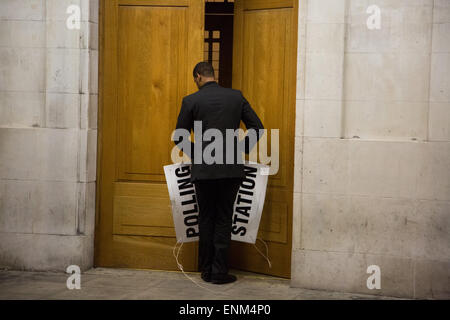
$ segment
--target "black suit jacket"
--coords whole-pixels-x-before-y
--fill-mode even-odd
[[[241,91],[222,87],[214,81],[205,83],[196,93],[187,96],[183,98],[182,105],[176,127],[178,129],[185,129],[191,132],[194,128],[194,121],[202,121],[202,128],[203,132],[209,129],[217,129],[222,133],[223,139],[223,164],[207,164],[203,161],[199,164],[195,163],[193,148],[194,143],[191,143],[191,150],[184,151],[193,161],[191,176],[191,181],[212,179],[231,178],[240,178],[244,177],[244,165],[240,164],[235,161],[234,164],[227,164],[225,154],[227,151],[225,145],[226,129],[230,129],[237,130],[240,126],[240,121],[243,121],[247,129],[254,129],[259,133],[259,129],[264,129],[263,125],[247,100],[243,96]],[[251,147],[246,140],[245,148],[245,152],[249,153]],[[202,145],[203,151],[208,144],[204,141]],[[175,143],[180,143],[182,139],[178,139]],[[235,155],[237,154],[236,149],[237,142],[236,140],[235,151]],[[258,134],[258,140],[262,136]]]

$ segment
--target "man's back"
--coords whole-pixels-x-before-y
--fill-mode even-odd
[[[185,98],[186,102],[192,105],[194,121],[202,121],[203,130],[214,129],[222,130],[227,129],[235,129],[239,128],[241,119],[242,105],[242,99],[240,91],[221,87],[215,82],[208,82],[197,92],[188,96]]]
[[[194,127],[194,121],[201,121],[202,133],[210,129],[216,129],[221,132],[223,139],[223,159],[222,163],[206,164],[203,160],[199,164],[194,160],[192,170],[192,181],[226,178],[239,178],[244,176],[244,172],[243,165],[235,162],[230,165],[226,160],[226,129],[237,130],[240,126],[241,119],[248,129],[263,130],[263,125],[247,101],[239,90],[230,89],[221,87],[215,81],[210,81],[203,85],[199,91],[184,98],[177,124],[177,129],[184,129],[191,131]],[[205,149],[210,142],[202,142],[202,151]]]

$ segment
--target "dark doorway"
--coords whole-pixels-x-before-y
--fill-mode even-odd
[[[221,86],[231,88],[232,86],[232,68],[233,46],[233,32],[234,10],[234,2],[225,0],[223,1],[206,1],[205,6],[205,35],[204,56],[204,60],[210,62],[214,67],[216,75],[216,79]]]

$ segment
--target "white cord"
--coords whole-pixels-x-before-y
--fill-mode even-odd
[[[256,249],[266,260],[268,262],[269,268],[272,268],[272,266],[271,262],[269,258],[268,248],[267,244],[263,239],[259,238],[256,239],[259,240],[265,245],[266,249],[266,255],[263,254],[257,246],[255,241],[254,246]]]
[[[181,242],[177,241],[177,242],[173,248],[173,255],[176,261],[178,267],[183,274],[191,281],[196,285],[199,287],[214,293],[219,294],[223,294],[227,295],[227,293],[221,292],[216,291],[203,286],[199,284],[185,272],[182,264],[180,263],[178,258],[180,253],[183,246],[183,242]],[[259,253],[265,258],[268,263],[270,269],[272,267],[271,260],[270,262],[268,251],[268,247],[266,243],[263,239],[259,238],[256,239],[259,240],[265,245],[266,249],[266,255],[264,255],[256,245],[255,241],[254,246],[258,252]],[[181,244],[178,248],[178,243],[182,243]],[[176,252],[177,247],[178,249]]]
[[[186,274],[181,263],[179,261],[178,257],[180,252],[183,245],[183,242],[181,242],[177,241],[177,242],[173,248],[173,255],[176,261],[178,267],[183,274],[191,281],[196,285],[199,287],[214,293],[219,294],[226,294],[228,293],[220,292],[216,291],[203,286],[199,284],[192,278],[188,275]],[[175,253],[175,251],[179,243],[181,243],[181,245],[178,249],[177,253]]]

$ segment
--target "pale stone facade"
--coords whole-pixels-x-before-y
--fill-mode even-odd
[[[300,2],[296,142],[292,286],[419,298],[426,297],[450,298],[450,0],[309,0]],[[381,270],[381,289],[368,290],[366,268],[377,264]],[[366,23],[370,15],[365,10],[375,3],[381,10],[381,29],[369,30]]]
[[[75,264],[87,269],[93,265],[93,236],[94,232],[97,129],[98,1],[80,0],[1,0],[0,5],[0,242],[0,265],[18,269],[37,270],[64,270],[68,265]],[[69,4],[78,4],[81,9],[81,29],[70,30],[65,26],[68,15],[66,11]]]
[[[292,286],[408,297],[450,298],[450,0],[300,0],[299,23],[293,246],[292,259]],[[98,53],[98,0],[0,0],[0,266],[31,270],[63,270],[72,263],[87,269],[93,265],[97,131]],[[79,4],[82,12],[81,30],[69,30],[64,26],[68,4]],[[381,30],[369,30],[365,24],[369,14],[365,11],[372,3],[381,8]],[[369,290],[366,286],[368,265],[378,265],[381,269],[381,290]]]

